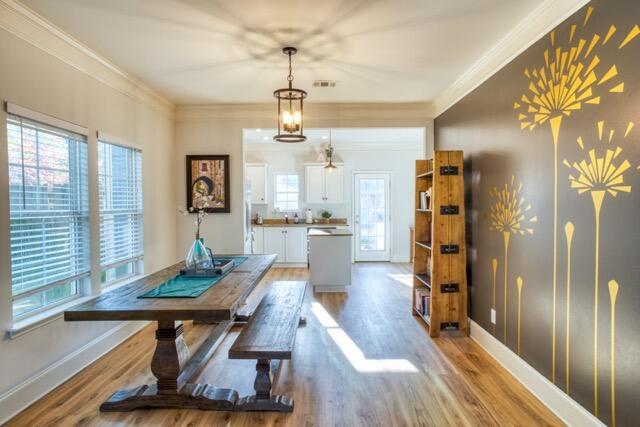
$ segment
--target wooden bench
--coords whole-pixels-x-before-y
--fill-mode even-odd
[[[290,360],[294,345],[297,328],[301,320],[300,313],[306,287],[306,282],[296,281],[280,281],[273,284],[243,328],[240,334],[229,350],[229,359],[256,359],[256,378],[254,383],[255,395],[245,396],[238,400],[235,407],[235,411],[265,411],[292,412],[294,405],[293,400],[285,396],[271,394],[272,382],[271,360]]]

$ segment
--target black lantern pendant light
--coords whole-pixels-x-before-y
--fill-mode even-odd
[[[303,100],[307,97],[307,92],[293,87],[293,78],[291,60],[292,55],[297,53],[296,47],[285,47],[282,52],[288,56],[289,65],[288,84],[287,88],[278,89],[274,91],[274,97],[278,99],[278,133],[272,139],[281,142],[292,143],[305,141],[306,137],[303,133]]]

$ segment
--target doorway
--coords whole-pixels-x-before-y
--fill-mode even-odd
[[[390,172],[354,172],[354,226],[355,248],[355,261],[390,261],[391,228],[390,213]]]

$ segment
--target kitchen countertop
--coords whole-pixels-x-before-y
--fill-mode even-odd
[[[332,229],[325,230],[317,229],[313,229],[308,231],[308,236],[313,237],[336,237],[351,236],[353,235],[350,230]]]

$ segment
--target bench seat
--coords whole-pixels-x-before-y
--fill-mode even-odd
[[[254,312],[231,347],[228,354],[230,359],[250,359],[257,360],[256,369],[257,373],[254,385],[256,395],[241,398],[236,405],[236,410],[249,411],[270,411],[293,412],[293,400],[283,396],[271,396],[272,385],[271,360],[291,360],[296,334],[300,321],[300,314],[306,288],[306,282],[298,281],[281,281],[273,283],[267,294],[263,298]]]

